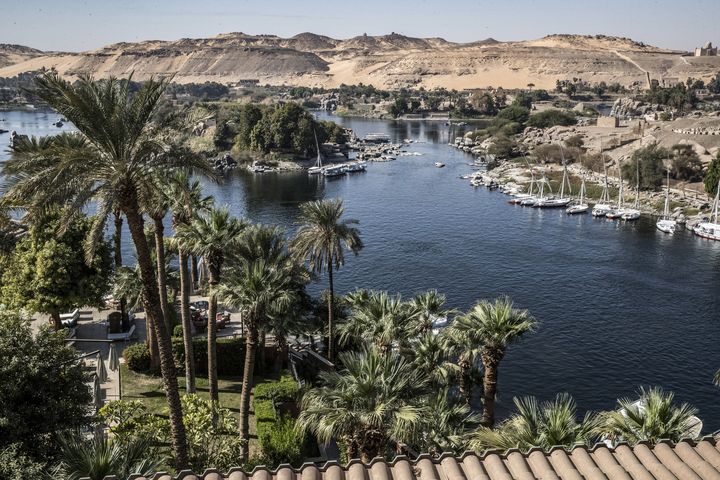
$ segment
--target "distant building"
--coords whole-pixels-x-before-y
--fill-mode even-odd
[[[694,57],[711,56],[718,56],[718,51],[717,47],[713,47],[712,42],[707,42],[703,47],[699,47],[695,49]]]
[[[619,118],[615,116],[599,116],[597,119],[597,126],[607,128],[619,128]]]

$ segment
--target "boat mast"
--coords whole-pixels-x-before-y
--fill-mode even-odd
[[[713,210],[711,216],[713,219],[713,223],[717,224],[718,222],[718,211],[720,200],[720,180],[718,183],[718,188],[716,194]]]
[[[666,191],[666,195],[664,207],[664,211],[663,215],[664,219],[668,219],[669,213],[669,175],[670,171],[668,167],[667,172]]]
[[[582,178],[580,190],[580,204],[582,205],[584,204],[585,190],[586,189],[585,182],[585,177],[583,174]]]
[[[639,208],[639,158],[636,158],[636,193],[635,204],[634,206],[636,210]]]
[[[603,161],[604,169],[604,185],[601,197],[601,202],[605,203],[609,203],[610,197],[609,199],[608,183],[607,170],[607,166]]]
[[[623,183],[622,174],[620,169],[619,167],[618,172],[620,183],[618,195],[618,203],[616,208],[621,209],[623,201]]]
[[[319,168],[323,167],[322,166],[322,159],[318,141],[316,133],[315,129],[314,132],[313,130],[315,140],[317,153],[317,157],[316,166]]]

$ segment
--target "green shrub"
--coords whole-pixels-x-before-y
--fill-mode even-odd
[[[176,338],[183,338],[183,329],[182,325],[176,325],[173,330],[173,334],[172,336]]]
[[[254,390],[254,399],[267,399],[275,402],[280,401],[293,401],[297,399],[297,395],[299,391],[299,386],[292,376],[284,375],[276,382],[268,382],[257,385]]]
[[[576,118],[574,113],[570,112],[566,112],[559,110],[548,110],[530,115],[527,122],[528,126],[539,128],[547,128],[558,125],[565,126],[576,125]]]
[[[130,370],[138,372],[147,372],[150,368],[150,354],[146,344],[144,343],[136,343],[127,347],[123,352],[123,356],[127,365]]]
[[[34,461],[23,452],[19,444],[12,444],[0,451],[0,478],[7,479],[36,478],[42,478],[43,470],[43,465]]]
[[[276,418],[275,416],[275,412],[272,401],[268,400],[254,400],[253,405],[256,418],[258,425],[258,430],[260,422],[274,422]]]
[[[277,465],[287,463],[297,467],[303,462],[303,449],[304,439],[296,432],[295,423],[293,419],[285,417],[276,422],[270,427],[269,431],[260,436],[260,443],[264,458],[268,465]]]
[[[244,358],[245,346],[243,338],[223,338],[217,340],[216,346],[218,374],[230,376],[242,376],[244,365]],[[207,374],[207,340],[202,338],[193,339],[193,352],[195,360],[196,374]],[[176,366],[180,372],[184,372],[185,360],[185,354],[183,338],[172,338],[172,348]]]

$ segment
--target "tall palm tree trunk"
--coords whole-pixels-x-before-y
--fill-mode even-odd
[[[253,387],[253,381],[255,361],[258,339],[258,331],[255,322],[253,321],[247,323],[247,330],[245,360],[241,394],[239,411],[240,415],[239,427],[241,440],[243,440],[243,444],[241,452],[241,461],[246,461],[248,457],[249,429],[250,394]]]
[[[123,223],[122,212],[118,210],[114,210],[114,232],[113,236],[114,250],[114,261],[116,272],[122,265],[122,227]],[[123,295],[119,300],[119,303],[122,321],[125,322],[127,305],[126,299]]]
[[[484,369],[483,376],[483,402],[482,425],[488,428],[493,428],[495,419],[494,416],[496,393],[497,393],[498,369],[501,357],[499,358],[494,355],[483,352],[482,359]]]
[[[172,332],[170,309],[168,302],[167,281],[166,264],[164,238],[164,226],[162,217],[154,217],[154,232],[156,252],[157,279],[161,310],[163,315],[163,321],[168,332]]]
[[[334,363],[335,352],[334,329],[334,296],[333,273],[333,265],[332,256],[329,256],[328,261],[329,287],[328,312],[328,357],[329,361]]]
[[[189,258],[191,258],[191,267],[192,283],[192,287],[193,291],[197,291],[199,288],[199,280],[198,261],[197,256],[193,255]]]
[[[207,336],[208,362],[208,377],[210,398],[212,402],[219,402],[219,397],[217,367],[217,353],[216,349],[217,333],[217,324],[216,320],[217,312],[217,296],[215,290],[218,284],[219,270],[213,265],[209,265],[209,284],[210,290],[208,314]]]
[[[169,334],[162,319],[162,312],[160,308],[160,302],[152,259],[144,232],[144,221],[139,212],[137,198],[132,193],[127,195],[124,209],[127,219],[132,239],[135,245],[143,288],[143,301],[147,317],[151,320],[158,340],[161,372],[169,409],[173,450],[176,466],[178,470],[186,468],[188,464],[187,439],[184,425],[176,372],[170,341]]]
[[[471,375],[472,367],[469,362],[465,361],[460,361],[460,376],[459,389],[461,397],[464,399],[466,405],[470,405],[472,397],[472,382]]]
[[[181,318],[183,329],[183,336],[185,355],[186,387],[186,393],[191,394],[196,392],[195,369],[195,364],[192,333],[193,329],[190,310],[190,293],[191,281],[187,255],[183,249],[179,249],[178,255],[180,271],[180,284],[181,294],[180,298],[181,308]]]

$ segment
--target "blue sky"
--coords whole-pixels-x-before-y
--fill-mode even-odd
[[[219,33],[238,31],[254,34],[266,33],[288,36],[307,31],[339,38],[347,38],[361,34],[378,35],[393,32],[422,37],[439,36],[453,41],[466,42],[492,37],[501,40],[534,39],[553,33],[603,34],[631,37],[636,40],[666,48],[690,49],[709,40],[720,43],[720,0],[492,0],[433,0],[359,0],[351,1],[300,0],[258,1],[236,0],[3,0],[0,4],[0,43],[16,43],[46,50],[76,51],[94,49],[114,42],[213,36]]]

